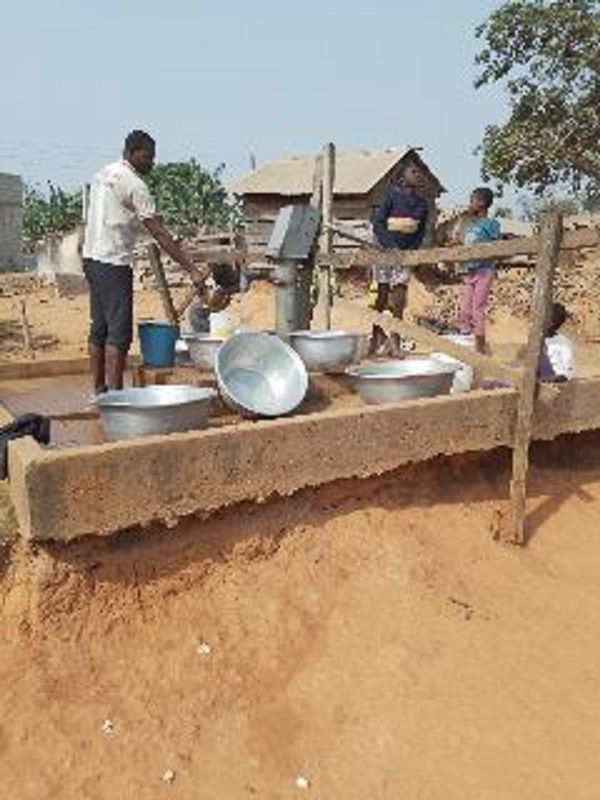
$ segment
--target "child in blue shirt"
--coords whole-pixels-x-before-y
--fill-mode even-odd
[[[487,308],[492,285],[495,277],[495,265],[489,261],[464,262],[459,271],[464,274],[460,308],[460,329],[463,334],[474,334],[477,350],[482,353],[486,350],[485,328]],[[469,205],[469,213],[463,231],[463,243],[468,244],[490,242],[500,238],[500,225],[498,221],[489,217],[488,212],[494,200],[493,192],[488,187],[480,187],[472,192]]]

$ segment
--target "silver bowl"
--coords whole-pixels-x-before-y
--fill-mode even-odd
[[[152,435],[160,435],[202,428],[208,424],[211,401],[217,396],[217,392],[213,389],[179,385],[161,385],[110,391],[98,396],[96,400],[105,437],[109,441],[114,441]]]
[[[216,371],[219,387],[224,401],[232,408],[247,416],[276,417],[293,411],[304,399],[308,386],[308,377],[305,366],[296,352],[275,335],[261,332],[232,335],[219,349],[216,360]]]
[[[222,338],[200,333],[196,334],[193,333],[189,334],[185,334],[181,337],[187,346],[191,360],[195,364],[200,367],[207,370],[214,371],[217,352],[225,340]]]
[[[307,369],[314,372],[340,372],[357,360],[361,337],[360,335],[343,331],[315,331],[305,330],[290,333],[290,343],[302,359]]]
[[[433,358],[429,359],[412,359],[365,364],[350,367],[345,371],[364,403],[371,404],[390,403],[409,399],[448,394],[453,382],[456,366]]]

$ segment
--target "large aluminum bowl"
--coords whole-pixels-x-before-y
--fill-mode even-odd
[[[196,387],[181,385],[161,385],[110,391],[99,396],[96,400],[105,437],[109,441],[136,438],[150,435],[167,434],[205,427],[208,423],[211,401],[218,395],[214,389]]]
[[[191,360],[195,364],[205,370],[214,371],[216,356],[219,349],[224,342],[223,338],[201,333],[192,333],[181,336],[187,346]]]
[[[312,372],[342,372],[344,368],[357,361],[361,337],[361,335],[339,330],[329,331],[315,331],[306,330],[290,333],[290,343],[302,359],[307,369]]]
[[[408,399],[448,394],[452,385],[456,366],[432,358],[430,359],[411,359],[365,364],[349,367],[346,371],[364,403],[375,404],[396,402]]]
[[[244,332],[230,337],[219,349],[216,360],[216,373],[222,397],[229,406],[247,416],[266,417],[276,417],[293,411],[304,399],[308,386],[308,376],[305,366],[296,352],[275,335],[262,332]]]

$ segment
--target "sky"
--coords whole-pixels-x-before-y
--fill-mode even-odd
[[[487,0],[173,0],[0,0],[1,45],[0,50],[0,171],[21,174],[28,183],[54,183],[70,189],[83,184],[103,163],[118,159],[125,134],[134,127],[148,130],[158,141],[158,161],[197,159],[208,168],[225,162],[225,181],[232,181],[248,170],[252,153],[259,162],[291,154],[317,152],[329,140],[340,150],[359,150],[404,145],[423,146],[423,157],[448,190],[444,203],[464,202],[471,188],[480,182],[479,158],[473,153],[487,124],[502,121],[508,106],[500,88],[474,90],[475,29],[499,3]]]

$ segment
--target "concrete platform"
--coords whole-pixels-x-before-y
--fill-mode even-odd
[[[10,485],[23,536],[35,540],[69,540],[87,534],[103,535],[160,521],[169,524],[188,514],[206,515],[244,500],[261,501],[274,494],[288,495],[302,488],[349,477],[364,477],[389,471],[407,463],[426,460],[439,455],[485,450],[512,445],[518,394],[512,390],[499,390],[373,407],[339,408],[274,421],[244,422],[233,426],[118,443],[45,450],[30,439],[17,440],[9,445]],[[552,439],[563,433],[600,429],[600,378],[564,384],[553,396],[537,403],[534,430],[535,439]]]

